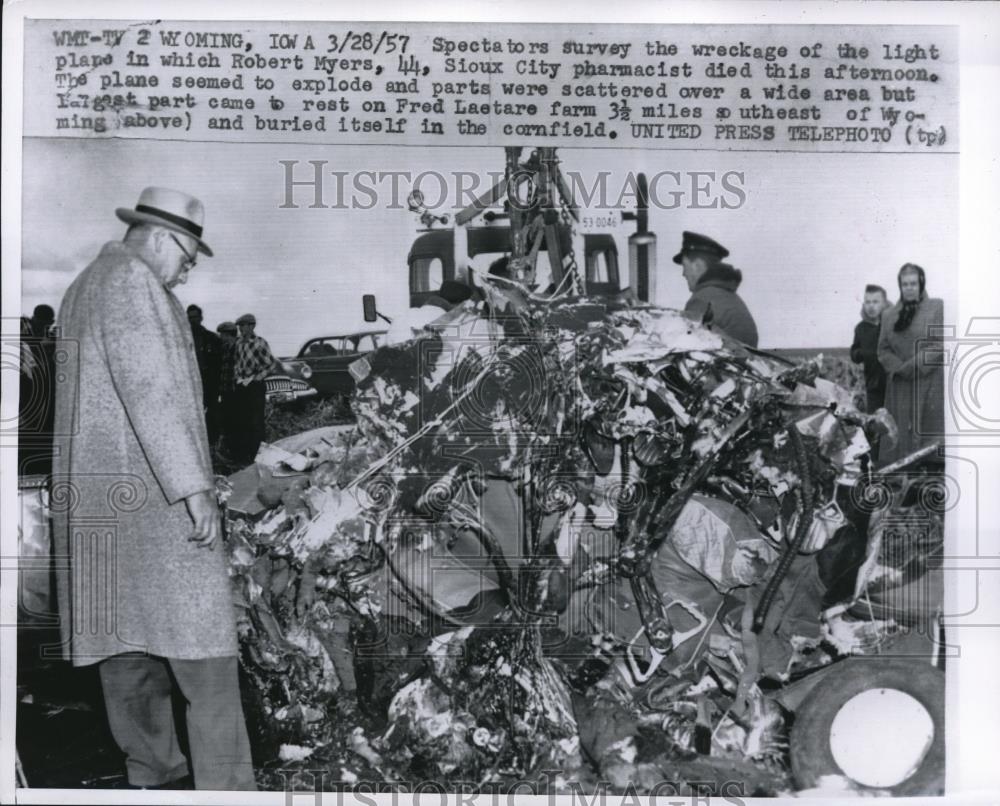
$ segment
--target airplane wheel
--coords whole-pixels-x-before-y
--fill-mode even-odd
[[[792,775],[801,790],[820,786],[822,775],[844,776],[862,788],[886,790],[895,796],[943,794],[945,762],[944,673],[922,660],[883,659],[871,657],[842,660],[817,686],[798,708],[790,737]]]

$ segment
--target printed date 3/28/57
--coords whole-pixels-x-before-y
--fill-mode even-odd
[[[328,52],[362,51],[376,53],[406,53],[410,37],[409,35],[383,31],[377,34],[371,32],[357,33],[350,30],[345,34],[330,34],[327,38],[329,43]]]

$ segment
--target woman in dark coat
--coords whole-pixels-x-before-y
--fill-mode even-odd
[[[881,464],[887,464],[931,443],[942,441],[944,429],[944,384],[941,336],[943,321],[943,304],[941,300],[928,298],[925,289],[926,281],[924,269],[908,262],[900,270],[897,279],[900,291],[900,300],[882,313],[877,357],[887,376],[885,406],[895,419],[900,434],[895,449],[883,444],[880,452]]]

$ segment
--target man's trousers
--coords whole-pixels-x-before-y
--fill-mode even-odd
[[[249,744],[239,690],[236,656],[192,660],[182,660],[130,653],[115,656],[102,662],[99,668],[110,727],[115,739],[125,756],[129,784],[145,787],[162,785],[191,774],[196,789],[219,790],[256,790]],[[186,703],[186,724],[190,756],[190,767],[179,747],[171,694],[175,683]]]
[[[236,383],[232,396],[232,406],[229,416],[235,419],[236,443],[235,458],[246,464],[253,463],[260,445],[264,441],[266,433],[265,407],[266,399],[266,385],[264,381],[255,381],[245,386]]]

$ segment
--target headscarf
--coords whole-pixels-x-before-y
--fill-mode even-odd
[[[900,289],[900,303],[901,308],[899,316],[893,328],[895,332],[905,331],[910,326],[920,304],[926,298],[925,287],[926,280],[924,271],[919,265],[908,263],[902,266],[897,276],[897,283]],[[907,301],[903,298],[901,284],[902,275],[913,273],[918,276],[919,290],[918,300],[913,301]]]

